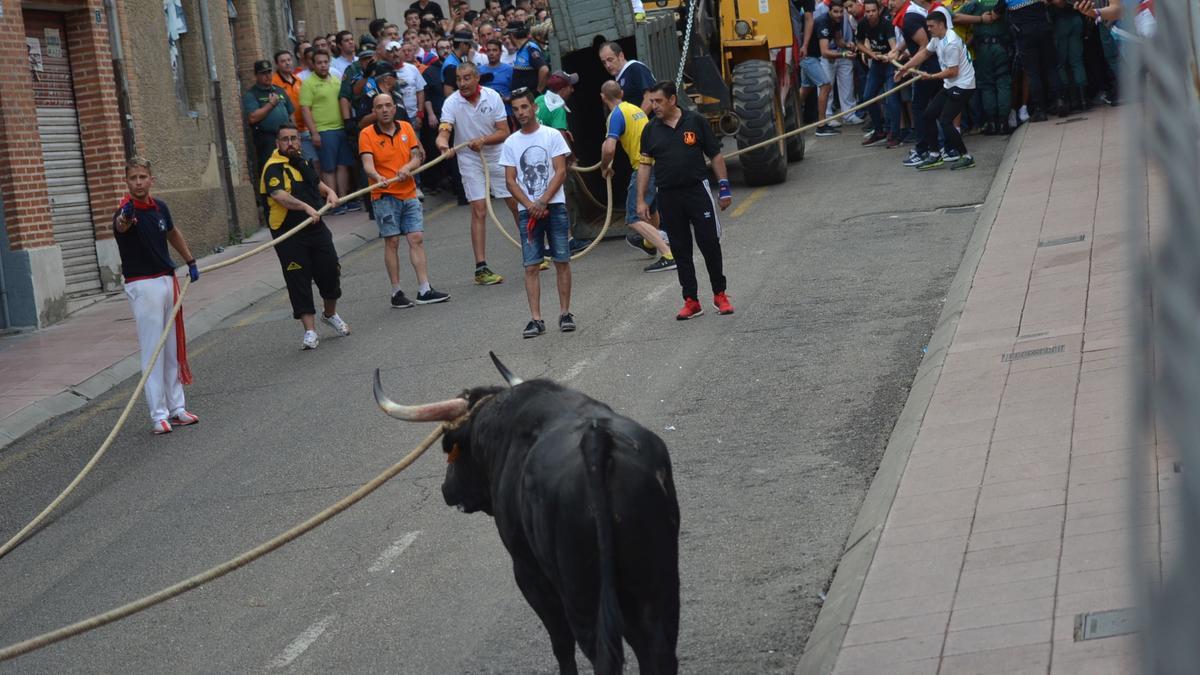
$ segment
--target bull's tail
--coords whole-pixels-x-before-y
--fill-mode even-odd
[[[598,675],[621,672],[623,668],[624,652],[622,641],[622,616],[616,589],[615,554],[613,542],[612,513],[606,471],[613,447],[612,435],[607,420],[599,421],[593,420],[584,433],[581,446],[587,469],[586,487],[589,501],[595,518],[598,540],[598,557],[600,578],[596,630],[596,652],[594,668]]]

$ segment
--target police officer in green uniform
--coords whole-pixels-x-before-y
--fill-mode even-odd
[[[955,23],[973,24],[973,37],[971,43],[974,53],[974,64],[977,88],[980,92],[984,119],[983,131],[985,135],[1010,134],[1012,130],[1008,125],[1008,117],[1011,107],[1011,90],[1012,86],[1011,65],[1012,58],[1008,26],[1002,15],[997,15],[996,6],[1004,0],[972,0],[955,15]]]
[[[1084,91],[1087,85],[1087,79],[1083,61],[1083,16],[1078,12],[1065,0],[1053,0],[1049,9],[1053,20],[1058,74],[1065,92],[1070,111],[1081,111],[1084,107]]]

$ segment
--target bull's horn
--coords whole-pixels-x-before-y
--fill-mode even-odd
[[[379,369],[375,369],[374,394],[376,402],[383,411],[390,416],[401,420],[417,422],[444,421],[452,421],[467,413],[469,408],[467,400],[459,398],[417,406],[411,406],[398,404],[391,400],[383,391]]]
[[[511,387],[520,384],[524,381],[523,379],[514,375],[499,359],[492,351],[489,351],[489,355],[502,376]]]

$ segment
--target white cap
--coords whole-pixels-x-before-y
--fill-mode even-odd
[[[395,41],[389,41],[385,47],[385,51],[390,51],[402,48],[402,43]]]

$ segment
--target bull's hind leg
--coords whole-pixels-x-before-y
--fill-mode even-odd
[[[625,637],[638,660],[639,672],[643,675],[674,675],[679,671],[676,650],[679,612],[677,602],[663,594],[651,593],[644,597],[622,601],[623,613],[626,618]],[[627,621],[631,617],[636,617],[636,621]]]
[[[517,583],[527,601],[537,614],[548,631],[552,644],[552,648],[559,665],[561,675],[577,675],[577,666],[575,658],[575,640],[560,598],[553,587],[538,568],[533,564],[518,562],[514,557],[514,572]]]

